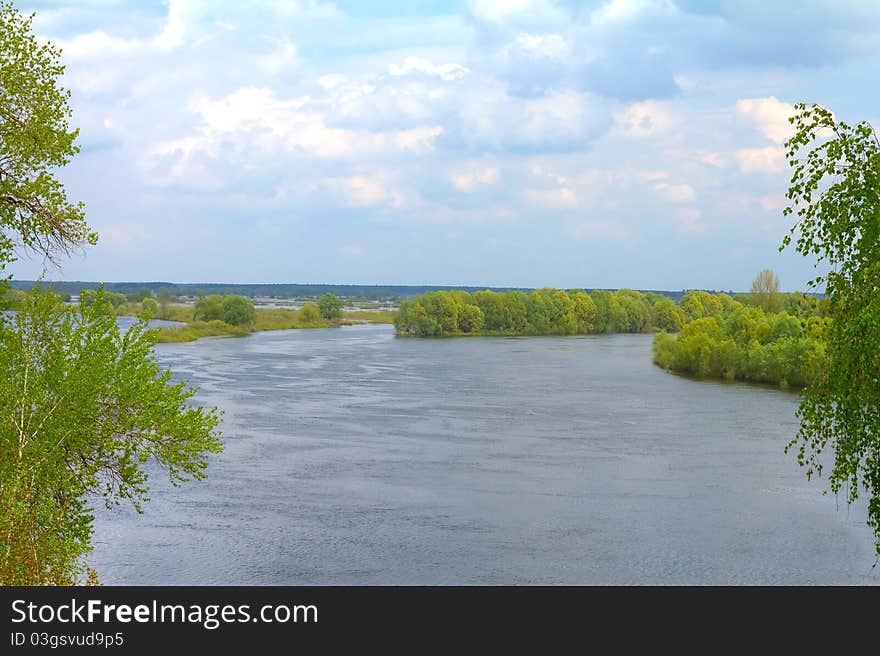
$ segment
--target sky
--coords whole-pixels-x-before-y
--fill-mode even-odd
[[[782,215],[790,172],[783,153],[793,102],[819,102],[846,121],[880,121],[880,4],[874,0],[613,0],[609,1],[495,0],[396,2],[385,0],[222,2],[218,1],[16,0],[18,9],[35,13],[36,34],[60,46],[82,151],[60,175],[72,199],[82,200],[100,242],[45,272],[48,279],[122,281],[343,283],[747,290],[758,269],[776,269],[784,290],[803,289],[816,272],[813,261],[779,247],[792,222]],[[47,266],[41,259],[24,257],[10,268],[17,279],[35,278]]]

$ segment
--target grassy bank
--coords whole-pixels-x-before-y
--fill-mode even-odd
[[[278,308],[269,309],[257,308],[255,322],[242,326],[233,326],[222,321],[193,321],[193,307],[183,306],[170,306],[162,313],[161,318],[166,320],[184,322],[185,326],[160,328],[159,343],[191,342],[207,336],[243,336],[255,332],[276,330],[322,328],[344,325],[354,325],[362,323],[393,324],[394,313],[390,311],[346,312],[341,319],[330,321],[303,321],[298,310]],[[132,305],[125,314],[136,315],[139,307]]]

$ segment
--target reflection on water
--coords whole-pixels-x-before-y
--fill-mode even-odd
[[[224,408],[226,451],[212,459],[208,480],[173,490],[159,478],[144,516],[125,508],[98,512],[93,562],[106,583],[156,584],[751,583],[878,583],[869,531],[864,525],[864,506],[837,510],[834,497],[821,496],[821,483],[809,482],[783,447],[796,430],[796,395],[744,385],[694,381],[666,374],[650,364],[650,335],[549,338],[395,339],[388,325],[261,333],[242,339],[207,339],[189,344],[159,345],[157,356],[181,377],[200,387],[199,400]]]

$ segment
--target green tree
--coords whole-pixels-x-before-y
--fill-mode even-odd
[[[203,476],[208,454],[221,450],[218,431],[219,412],[190,405],[194,391],[181,383],[171,384],[171,372],[160,370],[151,353],[157,337],[142,320],[123,335],[117,327],[110,295],[100,290],[75,308],[64,305],[56,294],[37,288],[21,299],[15,317],[0,316],[0,585],[70,584],[81,580],[92,535],[91,497],[102,494],[107,504],[128,500],[139,507],[149,491],[143,463],[151,459],[168,472],[173,483]],[[56,47],[39,44],[31,32],[31,18],[24,18],[6,1],[0,4],[0,271],[13,259],[17,248],[38,252],[50,259],[96,241],[96,236],[87,226],[82,205],[69,202],[64,188],[53,175],[76,153],[76,131],[69,128],[68,93],[57,84],[63,72]]]
[[[433,333],[430,327],[431,321],[426,310],[417,299],[408,299],[401,302],[394,321],[395,329],[398,335],[429,336]]]
[[[256,311],[253,304],[247,299],[239,295],[225,295],[222,300],[223,320],[230,325],[239,326],[253,323],[256,318]]]
[[[310,301],[305,303],[299,311],[298,317],[301,322],[308,325],[316,325],[321,323],[321,316],[319,306],[315,303]]]
[[[212,294],[198,299],[194,305],[193,310],[193,318],[197,321],[214,321],[216,320],[223,321],[225,312],[223,295]]]
[[[770,269],[764,269],[759,272],[752,283],[750,296],[752,303],[762,308],[765,312],[772,313],[781,311],[785,304],[785,296],[779,292],[780,285],[778,276]]]
[[[459,314],[459,331],[466,333],[478,333],[482,330],[484,323],[484,317],[483,313],[479,307],[475,305],[468,304],[463,306]]]
[[[160,309],[160,318],[165,319],[169,318],[169,308],[172,301],[172,295],[168,289],[161,289],[157,297],[157,298]]]
[[[592,290],[591,297],[597,310],[596,315],[596,333],[610,333],[615,331],[612,314],[612,293],[606,290]]]
[[[325,293],[318,298],[317,302],[321,316],[325,319],[329,320],[342,319],[342,311],[344,304],[341,298],[331,293]]]
[[[658,301],[654,306],[654,310],[655,320],[657,328],[670,332],[679,332],[686,321],[684,311],[669,298],[665,298]]]
[[[155,296],[151,289],[147,288],[141,288],[138,292],[131,294],[127,294],[127,301],[134,303],[140,303],[144,300],[150,298],[155,298]]]
[[[796,240],[795,250],[805,256],[813,256],[831,272],[812,281],[813,286],[825,282],[832,321],[828,330],[825,364],[806,391],[799,406],[800,432],[789,448],[797,447],[798,462],[806,468],[808,477],[824,472],[822,454],[828,447],[834,453],[828,480],[834,494],[846,487],[848,502],[854,502],[862,492],[868,497],[867,522],[874,532],[875,548],[880,556],[880,373],[880,234],[880,143],[872,126],[865,121],[853,126],[836,119],[828,109],[817,105],[797,104],[791,121],[796,133],[786,142],[787,154],[793,173],[787,195],[791,202],[784,214],[797,216],[790,234],[784,238],[781,250]]]
[[[482,311],[484,318],[484,328],[488,331],[502,331],[508,328],[503,295],[487,290],[484,291],[476,292],[472,295],[475,303]]]
[[[577,332],[580,334],[590,334],[596,332],[597,309],[595,303],[591,297],[582,290],[577,290],[571,296],[575,318],[577,323]]]
[[[222,450],[217,429],[220,413],[188,404],[195,390],[170,381],[171,372],[160,368],[151,353],[158,335],[141,320],[124,335],[119,331],[105,295],[99,290],[93,303],[73,308],[63,305],[55,295],[35,287],[12,321],[0,322],[0,452],[0,583],[7,585],[75,582],[82,571],[81,558],[90,550],[93,518],[89,498],[98,494],[109,504],[130,500],[138,509],[149,493],[148,478],[143,465],[149,458],[165,467],[174,483],[203,477],[208,453]]]
[[[71,130],[68,121],[72,113],[68,103],[69,93],[58,85],[64,69],[60,62],[60,51],[50,44],[40,44],[31,31],[32,17],[25,17],[6,1],[0,5],[0,271],[13,259],[13,250],[20,246],[52,259],[59,253],[66,253],[84,245],[96,243],[97,235],[87,227],[82,203],[69,203],[63,186],[55,176],[55,171],[66,164],[80,150],[74,143],[79,130]]]
[[[159,312],[159,304],[155,299],[151,298],[144,298],[141,304],[142,308],[142,312],[152,318],[157,316]]]

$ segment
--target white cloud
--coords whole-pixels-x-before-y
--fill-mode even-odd
[[[344,159],[391,151],[420,153],[432,150],[435,139],[444,131],[441,126],[427,126],[401,130],[376,131],[343,129],[328,126],[320,103],[307,96],[288,99],[278,98],[269,88],[241,88],[218,100],[199,95],[190,102],[190,111],[200,119],[195,134],[158,143],[151,150],[152,165],[163,168],[169,159],[175,160],[169,178],[158,175],[157,182],[181,181],[189,167],[196,165],[199,157],[220,158],[231,165],[237,157],[251,166],[260,159],[281,152],[327,159]]]
[[[356,176],[336,178],[326,178],[319,181],[318,186],[333,198],[343,198],[346,204],[352,207],[360,208],[386,204],[395,207],[400,207],[404,201],[400,195],[390,191],[383,181],[365,176],[357,175]]]
[[[427,60],[414,57],[406,57],[402,65],[389,64],[388,69],[389,74],[393,76],[405,76],[410,74],[416,72],[431,76],[436,76],[446,81],[450,81],[458,79],[470,73],[469,69],[457,64],[447,64],[437,65]]]
[[[688,184],[680,184],[676,185],[667,183],[659,183],[654,186],[654,189],[661,193],[665,200],[675,203],[690,202],[696,200],[696,193],[693,187]]]
[[[500,181],[501,177],[500,171],[495,167],[484,167],[486,168],[473,169],[473,168],[455,173],[450,176],[450,180],[455,188],[463,192],[470,192],[481,186],[491,186],[496,184]]]
[[[744,173],[775,173],[783,170],[786,166],[785,152],[783,148],[778,146],[769,146],[761,148],[750,148],[738,149],[735,154],[740,170]]]
[[[501,23],[519,14],[527,13],[544,10],[550,7],[552,3],[541,0],[469,0],[469,5],[474,16],[492,22]]]
[[[634,103],[616,112],[614,118],[618,132],[624,136],[637,139],[649,137],[669,131],[675,125],[676,121],[663,102],[656,101],[644,101]]]
[[[526,189],[526,197],[530,203],[541,206],[548,207],[557,207],[572,206],[577,203],[577,195],[573,188],[566,187],[555,189]]]
[[[78,34],[71,39],[60,43],[65,60],[83,60],[98,59],[107,60],[134,54],[163,53],[172,51],[183,45],[187,39],[191,23],[195,20],[200,9],[197,4],[181,0],[170,0],[165,22],[161,30],[150,38],[119,38],[101,30]]]
[[[793,127],[788,120],[794,113],[794,109],[791,104],[780,101],[775,96],[764,98],[739,99],[736,103],[737,111],[753,120],[763,134],[777,144],[781,144],[793,134]]]
[[[507,50],[522,53],[531,58],[563,59],[569,56],[570,48],[565,38],[557,34],[538,34],[520,33]]]
[[[263,71],[271,76],[277,75],[285,71],[296,69],[300,64],[300,60],[297,48],[293,43],[286,41],[280,43],[275,51],[268,54],[262,55],[257,58],[257,64]]]
[[[592,13],[590,20],[593,25],[599,27],[607,27],[631,22],[652,9],[675,9],[667,0],[612,0],[605,3]]]
[[[641,171],[637,174],[639,178],[646,181],[653,182],[666,179],[670,177],[669,172],[664,170],[650,170],[646,171]]]

